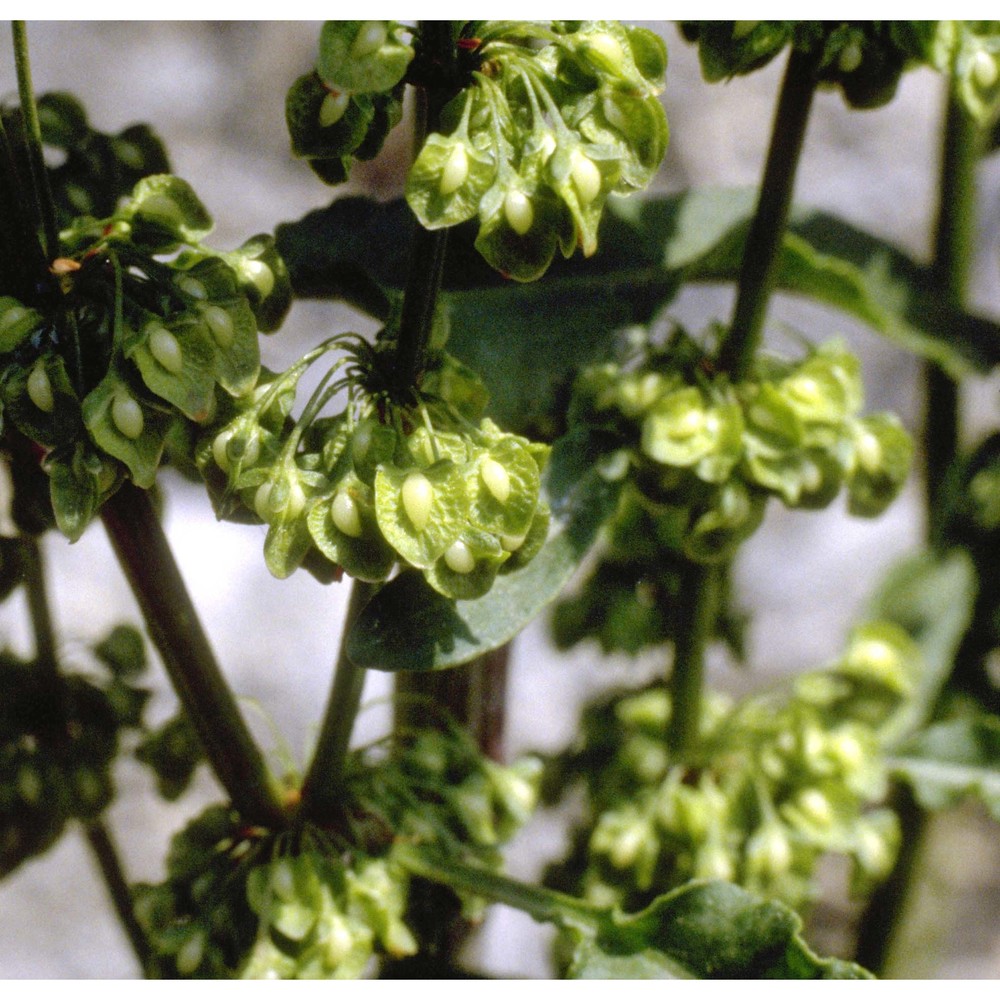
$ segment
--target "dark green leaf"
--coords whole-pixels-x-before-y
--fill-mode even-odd
[[[647,200],[610,200],[600,235],[600,252],[592,259],[555,260],[544,282],[525,286],[505,282],[487,267],[472,248],[476,227],[460,226],[451,230],[444,285],[452,325],[448,350],[483,375],[491,394],[490,414],[504,426],[517,431],[548,424],[554,411],[552,395],[579,365],[609,353],[613,331],[630,323],[646,323],[672,298],[683,281],[730,282],[737,278],[756,193],[741,189],[713,189]],[[824,212],[795,208],[778,275],[778,287],[844,310],[902,347],[940,363],[954,375],[987,370],[1000,361],[1000,327],[996,322],[959,311],[934,294],[926,270],[889,244]],[[277,241],[298,295],[306,297],[341,296],[386,318],[389,296],[401,290],[413,221],[404,205],[350,198],[278,228]]]
[[[555,529],[538,554],[524,568],[499,576],[488,594],[479,599],[452,601],[433,590],[419,573],[405,572],[379,591],[362,612],[348,640],[348,654],[358,666],[390,671],[406,670],[425,671],[457,666],[510,640],[558,595],[616,505],[620,485],[603,479],[594,464],[600,452],[588,438],[574,435],[560,440],[553,449],[547,479]]]
[[[625,916],[606,910],[595,938],[580,933],[569,974],[571,978],[718,979],[868,979],[863,969],[846,961],[818,958],[801,938],[801,920],[791,909],[777,902],[763,901],[731,883],[717,882],[685,886],[660,898],[639,914]]]
[[[922,732],[888,760],[890,768],[913,786],[919,802],[927,809],[941,809],[956,803],[965,796],[974,796],[984,803],[996,819],[1000,820],[1000,717],[983,715],[939,723]]]

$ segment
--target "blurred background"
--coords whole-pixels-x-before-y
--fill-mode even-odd
[[[308,22],[32,22],[29,29],[35,90],[68,90],[82,100],[95,128],[113,133],[134,122],[150,122],[167,145],[175,173],[191,183],[217,222],[212,243],[226,250],[350,191],[389,198],[400,193],[408,154],[408,134],[399,128],[376,163],[359,165],[350,184],[333,192],[290,155],[284,121],[286,88],[314,63],[320,24]],[[338,646],[345,585],[322,586],[304,572],[280,582],[267,575],[261,552],[265,529],[217,523],[202,490],[168,471],[162,476],[168,535],[216,651],[261,740],[274,746],[276,731],[301,763],[313,737]],[[887,514],[873,522],[850,519],[840,505],[819,513],[790,513],[772,503],[764,527],[745,548],[737,569],[740,602],[751,612],[750,671],[737,672],[724,658],[712,663],[711,683],[736,691],[752,690],[774,676],[820,665],[840,650],[850,624],[887,567],[922,538],[919,487],[915,479]],[[848,111],[838,94],[820,93],[811,119],[795,199],[836,213],[926,260],[935,208],[943,81],[927,70],[906,74],[896,99],[880,111]],[[0,885],[0,977],[131,977],[138,970],[108,906],[82,836],[72,830],[48,854],[27,864]],[[757,184],[761,172],[781,65],[711,88],[701,81],[696,54],[670,25],[659,24],[671,57],[664,101],[673,137],[656,188]],[[913,976],[1000,977],[1000,875],[997,870],[996,831],[972,809],[942,823],[941,852],[926,874],[934,915],[914,945]],[[507,751],[556,750],[573,738],[579,705],[596,688],[647,677],[659,662],[602,657],[595,645],[557,655],[540,620],[517,639],[512,664]],[[52,534],[44,540],[53,606],[67,661],[116,622],[142,623],[98,523],[75,546]],[[772,307],[770,328],[777,337],[789,326],[818,341],[843,334],[862,358],[871,410],[893,409],[915,430],[922,404],[915,360],[838,314],[786,298]],[[121,763],[119,797],[108,815],[133,880],[158,880],[170,834],[219,793],[203,768],[193,790],[170,806],[153,796],[150,778],[136,764]],[[995,155],[981,167],[979,237],[971,300],[983,311],[1000,316],[1000,157]],[[538,975],[545,972],[547,938],[528,919],[501,912],[484,928],[479,945],[481,960],[497,975]],[[375,331],[371,322],[333,304],[299,303],[281,331],[263,342],[263,361],[271,369],[284,367],[315,342],[341,330]],[[511,870],[530,877],[562,850],[559,818],[541,817],[513,845]],[[730,292],[702,288],[682,294],[671,313],[696,330],[731,310]],[[0,643],[30,652],[24,599],[16,595],[0,608]],[[967,400],[973,429],[997,424],[997,384],[985,378],[970,387]],[[0,92],[5,100],[17,99],[9,26],[0,31]],[[152,721],[171,715],[175,701],[154,663]],[[377,706],[361,717],[369,735],[385,724],[386,710]],[[386,677],[370,676],[365,700],[388,693]]]

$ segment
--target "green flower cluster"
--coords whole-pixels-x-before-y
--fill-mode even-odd
[[[201,245],[211,228],[211,219],[189,186],[173,176],[159,175],[144,178],[109,219],[79,218],[63,235],[63,254],[52,267],[60,288],[34,305],[0,297],[0,392],[5,418],[21,433],[44,448],[56,525],[72,540],[78,538],[104,499],[127,477],[144,489],[152,485],[171,431],[179,425],[210,422],[217,409],[219,395],[240,395],[253,390],[259,372],[258,329],[275,329],[290,304],[290,282],[268,237],[256,237],[233,253],[219,254]]]
[[[561,598],[555,607],[552,622],[553,637],[558,648],[567,649],[588,638],[596,638],[605,652],[622,652],[632,655],[673,640],[686,624],[679,599],[684,582],[685,557],[683,550],[685,519],[681,509],[674,516],[651,510],[638,491],[627,487],[607,528],[599,559],[574,595]],[[730,606],[728,590],[729,576],[724,574],[725,592],[720,595],[714,635],[727,644],[738,659],[743,659],[744,618]]]
[[[647,30],[610,21],[570,22],[484,22],[467,25],[459,44],[474,62],[470,83],[443,112],[447,130],[430,135],[409,173],[405,197],[422,225],[430,229],[452,226],[478,216],[480,229],[475,245],[493,267],[516,280],[534,280],[547,270],[558,246],[567,258],[579,246],[588,257],[596,250],[598,225],[606,199],[612,193],[626,194],[647,186],[667,149],[668,127],[658,96],[664,85],[666,53],[662,40]]]
[[[377,947],[394,957],[414,954],[418,945],[403,920],[408,890],[408,876],[386,859],[339,855],[328,846],[319,830],[307,829],[297,850],[285,839],[258,828],[241,827],[237,815],[220,806],[208,809],[174,839],[168,859],[168,880],[161,885],[137,887],[135,910],[156,956],[157,972],[164,977],[274,979],[353,979],[363,974]]]
[[[398,958],[415,954],[419,948],[419,924],[407,913],[411,877],[392,859],[396,837],[412,843],[431,843],[490,866],[499,865],[498,844],[524,822],[536,802],[540,763],[528,760],[508,769],[483,759],[458,729],[445,733],[419,731],[401,751],[377,762],[358,752],[346,760],[343,813],[333,826],[307,825],[280,833],[242,824],[238,815],[223,807],[212,807],[175,837],[168,858],[168,875],[164,884],[138,886],[135,911],[151,942],[159,975],[206,978],[355,978],[363,975],[376,953]]]
[[[681,760],[672,758],[665,741],[671,702],[662,684],[591,707],[585,715],[583,746],[553,761],[545,785],[561,791],[575,776],[586,781],[590,815],[576,832],[571,856],[548,872],[551,884],[604,905],[619,904],[629,911],[645,906],[659,893],[694,878],[724,879],[798,906],[813,892],[812,878],[820,856],[833,851],[851,858],[856,889],[885,877],[892,867],[899,839],[898,820],[888,808],[868,809],[885,795],[887,773],[880,756],[880,729],[911,690],[919,665],[919,649],[897,625],[875,622],[856,630],[842,659],[829,668],[796,678],[789,691],[767,693],[731,706],[718,697],[706,702],[697,744]]]
[[[813,349],[797,363],[762,357],[749,380],[733,385],[726,376],[708,374],[709,362],[681,332],[665,350],[648,352],[637,367],[626,369],[612,362],[586,369],[575,386],[574,418],[609,436],[607,448],[618,448],[608,474],[627,475],[646,502],[671,521],[670,529],[689,558],[704,562],[725,560],[761,523],[767,498],[774,496],[790,507],[819,508],[829,504],[845,484],[851,513],[875,517],[895,498],[908,473],[913,450],[910,438],[894,415],[858,416],[863,396],[858,361],[838,341]]]
[[[113,797],[112,765],[117,753],[121,729],[139,729],[148,693],[132,684],[145,665],[142,639],[135,630],[119,627],[94,648],[97,669],[92,677],[80,672],[56,675],[39,662],[23,662],[8,650],[0,651],[0,879],[33,855],[40,854],[54,843],[70,819],[96,819]]]
[[[714,81],[748,73],[770,62],[787,45],[814,58],[819,82],[841,88],[848,104],[861,108],[879,107],[893,98],[903,71],[921,63],[953,76],[957,84],[957,92],[970,113],[981,120],[988,118],[1000,97],[1000,22],[970,21],[870,21],[866,22],[802,21],[681,21],[681,30],[687,40],[698,43],[702,71],[707,80]]]
[[[462,414],[463,400],[477,388],[467,370],[445,358],[424,382],[424,401],[415,406],[398,406],[384,392],[368,390],[379,364],[378,351],[354,335],[345,335],[320,346],[283,374],[264,378],[253,393],[233,401],[199,446],[197,460],[222,512],[231,512],[234,498],[269,528],[264,547],[267,566],[278,578],[287,576],[306,560],[313,570],[320,561],[331,578],[341,569],[365,581],[384,581],[398,562],[422,570],[429,583],[447,597],[468,599],[486,594],[498,574],[524,565],[537,553],[546,538],[550,514],[540,495],[540,476],[549,448],[502,431],[488,419],[475,424]],[[298,380],[310,365],[337,346],[344,349],[296,421],[289,417]],[[329,398],[344,387],[351,393],[347,408],[333,417],[318,417]],[[343,366],[344,377],[332,379]]]
[[[286,99],[286,117],[294,155],[304,158],[323,181],[333,185],[347,179],[354,159],[369,160],[378,154],[387,135],[401,119],[403,78],[414,55],[414,49],[405,39],[410,29],[393,21],[328,21],[321,31],[318,62],[314,71],[299,78],[291,88]]]

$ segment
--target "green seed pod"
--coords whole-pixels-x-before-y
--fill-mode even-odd
[[[47,371],[45,359],[41,357],[33,366],[27,380],[27,393],[32,402],[40,410],[46,413],[51,413],[54,409],[55,402],[52,386]]]
[[[163,326],[157,323],[151,323],[145,330],[150,351],[157,362],[165,369],[172,374],[179,374],[183,369],[184,365],[183,352],[180,344],[175,336]]]
[[[232,344],[235,334],[235,325],[230,313],[218,305],[209,305],[202,308],[202,316],[213,338],[221,349],[226,349]]]
[[[585,206],[591,204],[597,197],[601,189],[602,180],[600,170],[593,161],[578,149],[574,149],[571,156],[570,175],[581,204]]]
[[[499,504],[505,504],[510,494],[511,486],[510,477],[506,469],[502,464],[491,458],[486,458],[479,467],[484,484]]]
[[[355,938],[347,921],[340,912],[332,912],[327,919],[327,929],[325,945],[325,958],[331,968],[337,968],[350,954],[355,945]]]
[[[465,181],[469,174],[468,156],[464,144],[460,142],[455,144],[445,163],[439,184],[439,191],[442,196],[454,193]]]
[[[504,199],[503,207],[506,220],[511,229],[520,236],[524,236],[531,228],[534,221],[534,212],[530,198],[523,192],[515,189],[508,192]]]
[[[199,300],[204,300],[208,298],[207,290],[202,282],[190,275],[181,275],[175,280],[178,287],[183,293],[192,298]]]
[[[976,52],[972,60],[971,75],[976,85],[983,90],[987,90],[995,84],[1000,76],[1000,69],[997,64],[996,58],[991,56],[988,52],[981,49]]]
[[[352,44],[350,51],[353,58],[359,60],[379,50],[386,42],[388,36],[387,27],[387,22],[381,21],[367,21],[362,23]]]
[[[444,558],[447,565],[453,572],[464,575],[471,573],[475,568],[476,560],[468,545],[461,540],[457,540],[445,551]]]
[[[204,930],[198,929],[188,937],[178,951],[175,960],[178,972],[183,976],[191,976],[201,964],[204,957],[206,942],[206,934]]]
[[[137,439],[142,435],[144,427],[144,418],[142,410],[137,401],[122,391],[115,394],[111,409],[112,421],[119,432],[126,437],[133,440]]]
[[[333,126],[344,116],[350,102],[350,95],[346,92],[333,90],[328,93],[321,104],[318,119],[321,127],[326,128]]]
[[[338,530],[351,537],[358,538],[363,535],[363,527],[358,506],[356,502],[348,492],[342,490],[337,492],[331,504],[331,519]]]
[[[429,480],[421,472],[413,472],[404,481],[401,492],[401,498],[404,511],[416,530],[421,531],[427,526],[434,495],[434,490]]]
[[[273,271],[264,261],[253,259],[242,259],[238,266],[243,276],[255,286],[262,298],[267,298],[275,288],[275,276]]]
[[[778,822],[770,822],[758,828],[747,841],[745,847],[746,866],[748,875],[767,881],[779,878],[787,872],[791,866],[793,859],[792,849],[787,834]]]

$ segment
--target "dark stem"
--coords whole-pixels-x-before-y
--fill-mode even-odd
[[[756,210],[748,232],[739,280],[737,300],[730,329],[720,349],[717,364],[721,370],[729,372],[737,382],[747,376],[761,338],[769,300],[777,279],[781,246],[787,224],[796,173],[816,85],[814,57],[792,49],[782,85],[772,131],[772,136]]]
[[[944,300],[956,306],[963,305],[966,297],[975,225],[975,170],[981,146],[981,130],[952,92],[947,103],[932,273],[932,281]],[[924,366],[926,392],[924,422],[925,475],[929,540],[937,546],[943,543],[942,515],[946,514],[942,491],[948,471],[958,453],[960,426],[958,384],[936,364],[927,361]]]
[[[38,220],[42,233],[46,259],[51,260],[57,255],[59,245],[54,204],[45,166],[40,125],[32,83],[26,26],[24,21],[12,21],[13,41],[21,112],[25,130],[25,137],[32,183],[32,190]]]
[[[397,733],[440,725],[447,728],[449,723],[457,723],[470,734],[483,754],[499,763],[504,759],[503,744],[510,645],[506,644],[466,664],[447,670],[424,673],[400,673],[395,682],[394,725]],[[444,711],[429,717],[426,707],[428,700]]]
[[[207,639],[148,494],[127,483],[102,507],[102,519],[116,554],[144,616],[151,637],[160,654],[175,689],[200,738],[207,757],[232,802],[244,818],[271,827],[285,826],[286,818],[276,786],[238,708]]]
[[[717,367],[738,382],[747,376],[760,343],[770,297],[775,286],[783,237],[786,229],[796,173],[816,85],[814,57],[791,50],[776,109],[771,141],[755,213],[746,240],[733,319],[717,357]],[[682,754],[696,743],[700,724],[705,650],[713,630],[719,597],[719,570],[690,562],[685,565],[681,591],[680,632],[676,639],[674,665],[670,681],[672,712],[667,735],[669,747]]]
[[[685,565],[680,596],[681,630],[675,641],[674,662],[669,684],[672,706],[667,735],[667,742],[672,751],[681,756],[696,744],[701,718],[705,650],[711,637],[717,611],[720,569],[687,561]]]
[[[918,870],[929,822],[929,816],[916,801],[908,785],[897,784],[892,790],[888,804],[898,815],[903,835],[895,865],[887,879],[877,886],[872,894],[858,923],[855,961],[878,976],[882,976],[889,964],[893,947],[899,937],[905,915],[912,893],[914,878]]]
[[[373,594],[374,585],[355,580],[352,585],[344,622],[339,654],[319,738],[309,769],[302,786],[300,816],[321,822],[335,813],[339,801],[344,764],[360,703],[367,671],[355,665],[346,654],[347,640],[351,627]]]
[[[135,916],[130,888],[122,867],[119,855],[109,829],[102,821],[98,820],[85,825],[86,836],[92,853],[98,864],[111,900],[117,915],[140,965],[145,973],[151,956],[149,944],[144,933]]]
[[[428,230],[417,224],[413,232],[394,365],[395,388],[399,399],[410,399],[424,370],[436,305],[442,282],[448,229]],[[417,88],[418,116],[414,139],[415,148],[418,152],[427,135],[439,127],[441,110],[453,94],[430,87]],[[455,61],[450,21],[421,21],[420,34],[424,49],[431,60],[447,68]]]
[[[983,138],[982,131],[961,105],[952,89],[948,96],[944,130],[939,197],[931,280],[943,299],[961,308],[966,298],[975,224],[975,172]],[[906,786],[898,785],[892,789],[890,804],[898,814],[903,835],[900,853],[892,872],[873,894],[858,924],[857,960],[878,975],[891,965],[893,946],[900,938],[929,831],[929,818]],[[931,545],[945,546],[947,512],[944,494],[947,473],[958,452],[960,423],[958,383],[932,362],[924,365],[926,392],[923,438],[924,447],[928,535]]]
[[[59,670],[56,639],[46,590],[42,552],[38,540],[33,537],[25,535],[21,537],[22,555],[22,569],[24,576],[28,605],[34,633],[36,649],[36,657],[40,668],[47,672],[54,682],[58,680]]]

